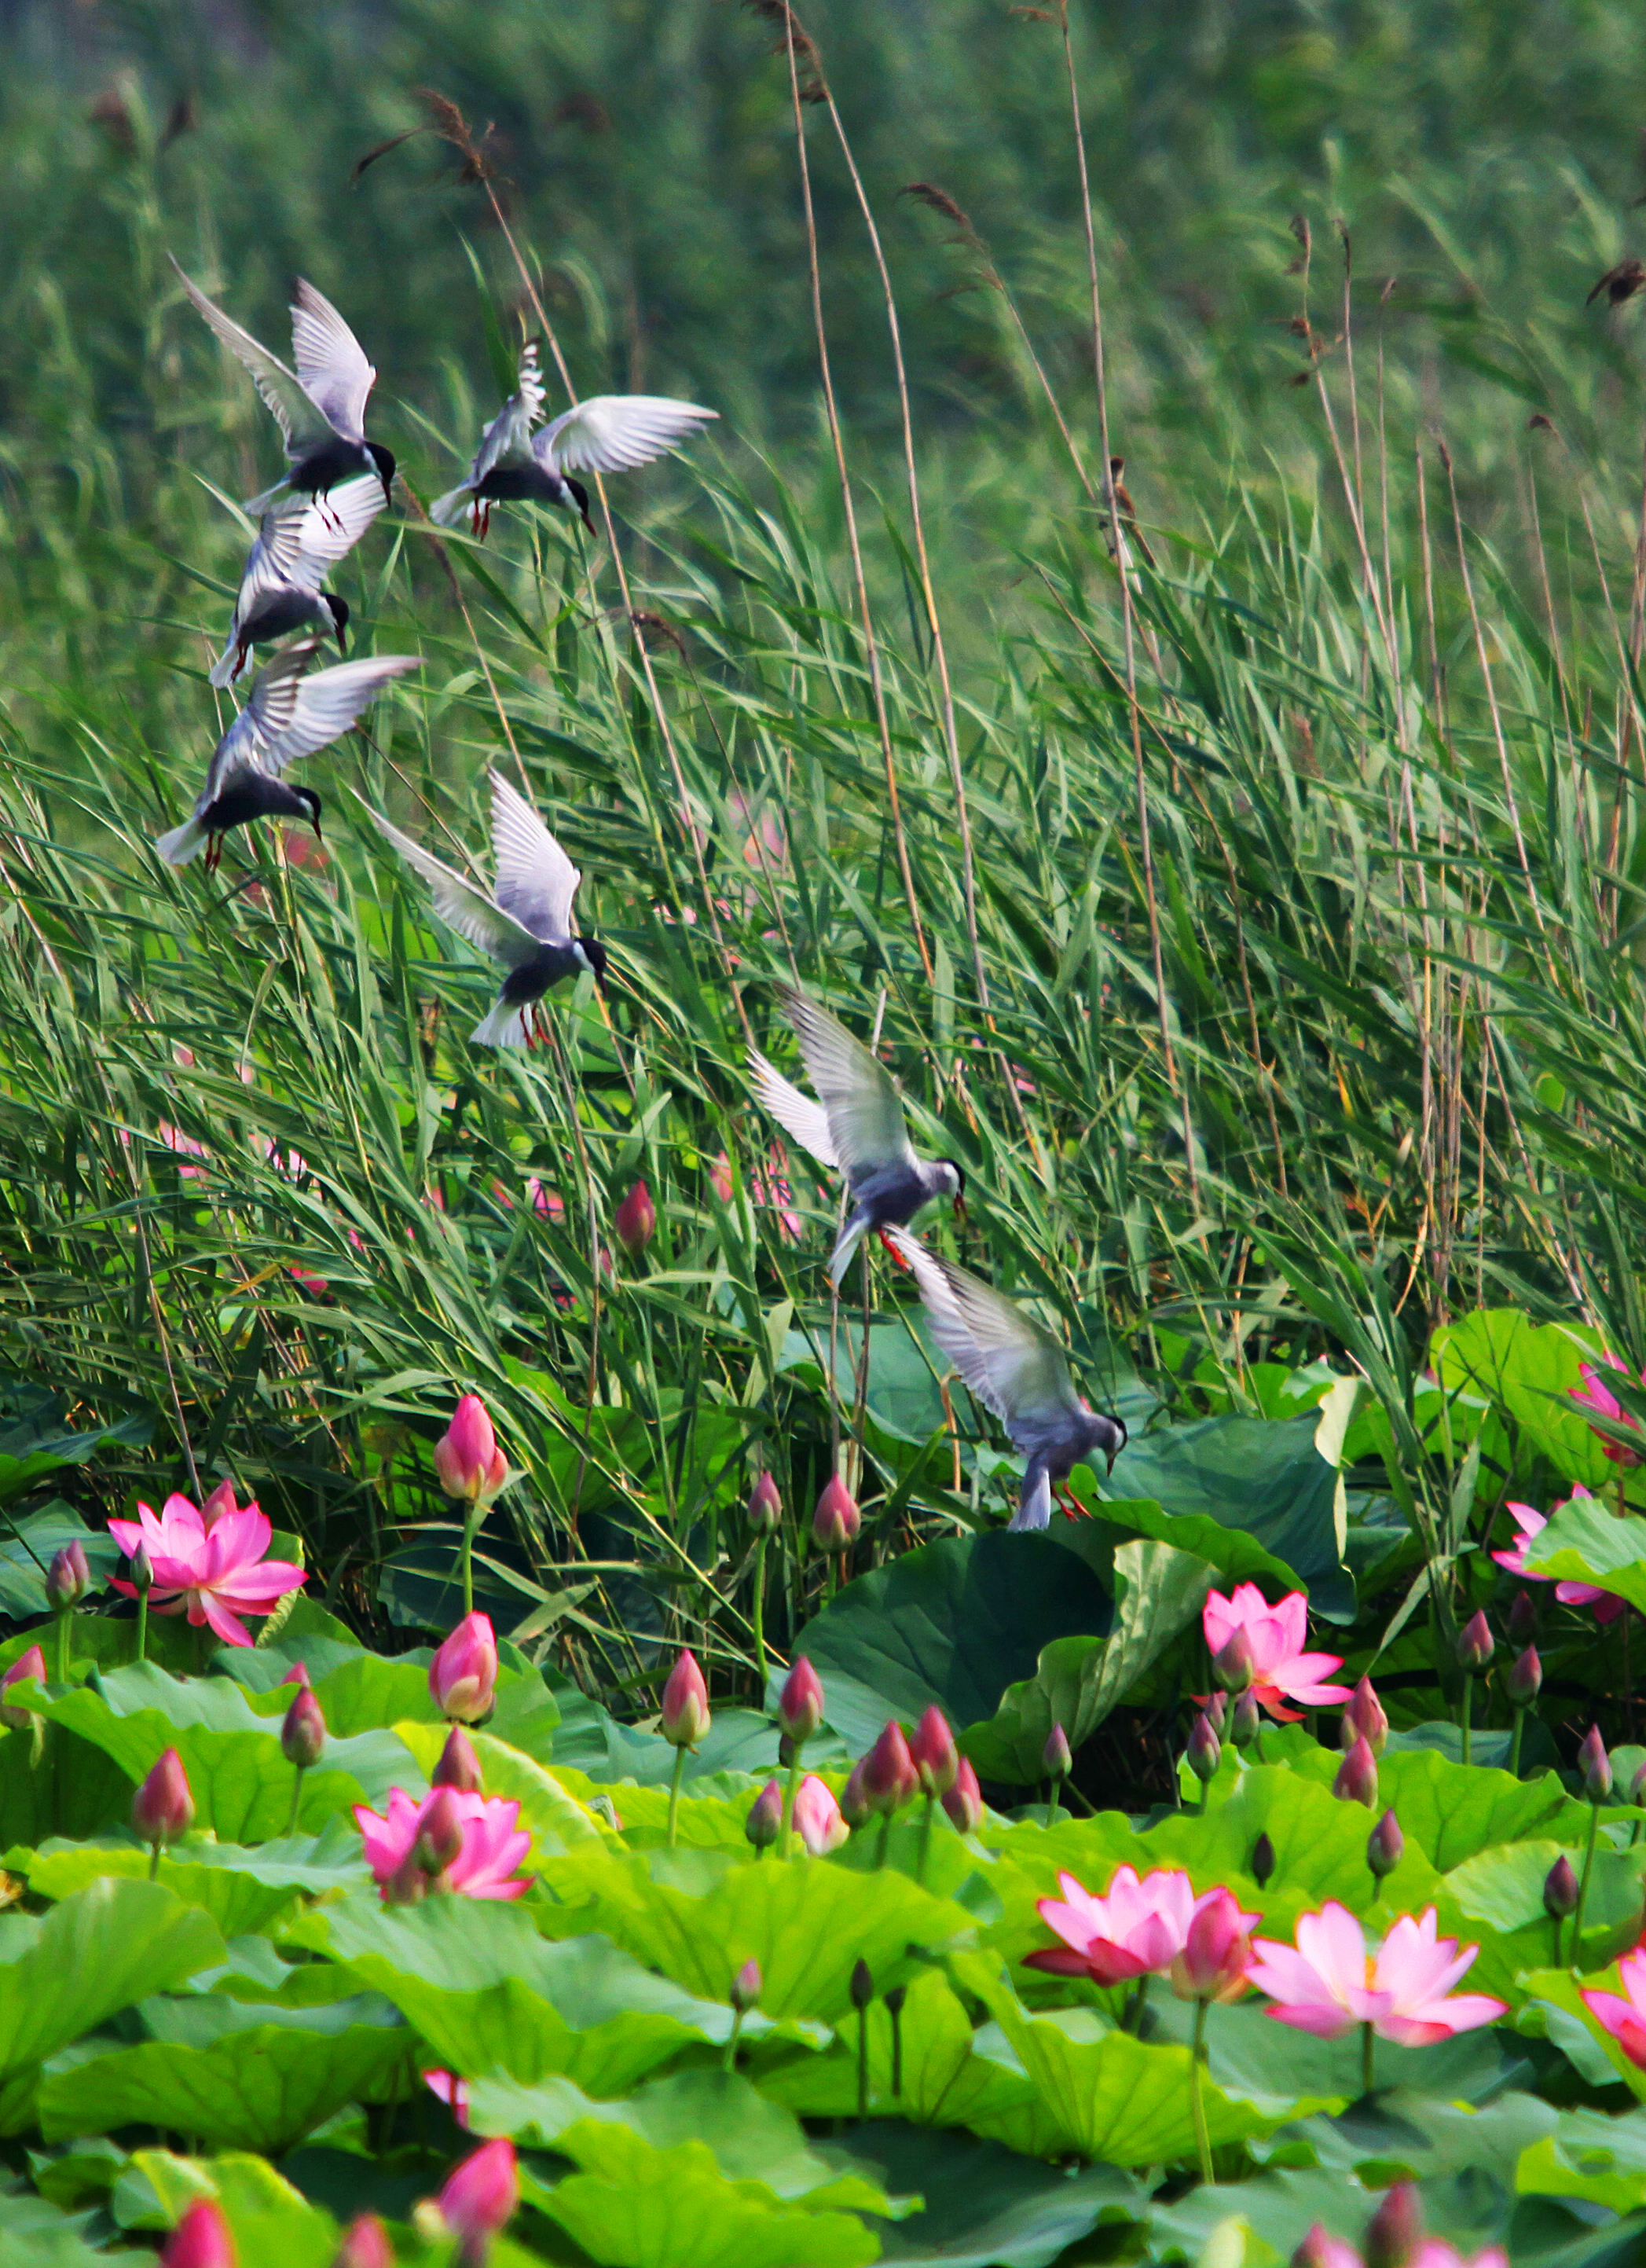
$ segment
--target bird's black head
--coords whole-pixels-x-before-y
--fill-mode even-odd
[[[321,803],[320,796],[311,788],[305,786],[293,786],[292,792],[304,807],[318,839],[322,839],[320,820]]]
[[[1118,1456],[1127,1445],[1128,1438],[1128,1430],[1123,1420],[1112,1413],[1100,1413],[1103,1422],[1109,1430],[1107,1438],[1101,1444],[1106,1454],[1107,1470],[1112,1473],[1113,1465]]]
[[[589,512],[589,495],[584,484],[569,475],[562,475],[566,487],[575,499],[578,511],[588,531],[592,535],[597,533]]]
[[[392,502],[392,486],[396,472],[396,459],[391,451],[380,444],[368,441],[364,446],[375,464],[383,486],[386,506]]]
[[[951,1157],[940,1158],[937,1162],[949,1167],[954,1174],[956,1185],[952,1201],[953,1212],[964,1220],[966,1217],[966,1176],[959,1161]]]
[[[604,997],[607,990],[608,955],[606,948],[598,939],[581,935],[577,940],[599,990]]]
[[[330,612],[340,655],[347,655],[346,632],[350,615],[350,611],[348,602],[339,596],[327,593],[322,594],[323,602]]]

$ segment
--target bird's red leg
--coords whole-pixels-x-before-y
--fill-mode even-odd
[[[1056,1485],[1062,1507],[1069,1517],[1077,1519],[1089,1519],[1093,1516],[1084,1504],[1073,1497],[1066,1481],[1060,1481]]]
[[[880,1227],[876,1233],[884,1249],[898,1269],[903,1272],[910,1272],[909,1264],[889,1239],[885,1229]]]

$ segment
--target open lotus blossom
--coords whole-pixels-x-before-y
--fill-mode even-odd
[[[461,1833],[460,1847],[438,1876],[437,1888],[467,1896],[489,1899],[512,1899],[525,1893],[529,1881],[514,1872],[530,1848],[530,1836],[518,1827],[519,1806],[516,1800],[484,1796],[441,1786],[419,1801],[396,1787],[389,1792],[386,1819],[362,1803],[353,1812],[362,1835],[366,1859],[379,1889],[385,1890],[417,1847],[428,1813],[438,1802],[453,1810]]]
[[[1517,1547],[1511,1550],[1495,1550],[1491,1555],[1495,1561],[1525,1581],[1548,1582],[1552,1578],[1525,1565],[1525,1546],[1547,1525],[1547,1517],[1527,1505],[1511,1501],[1506,1506],[1518,1530]],[[1598,1623],[1610,1624],[1626,1610],[1626,1601],[1600,1588],[1576,1580],[1561,1580],[1555,1585],[1555,1597],[1563,1604],[1593,1607]],[[1567,1501],[1592,1500],[1592,1492],[1578,1484]],[[1563,1506],[1553,1507],[1557,1513]]]
[[[1584,1989],[1582,1998],[1592,2016],[1612,2036],[1633,2063],[1646,2070],[1646,1949],[1638,1948],[1621,1958],[1618,1970],[1625,1997],[1605,1991]]]
[[[1305,1652],[1307,1603],[1303,1593],[1292,1593],[1271,1608],[1255,1583],[1243,1583],[1228,1598],[1213,1589],[1203,1608],[1203,1631],[1208,1649],[1216,1657],[1238,1631],[1244,1631],[1251,1653],[1253,1672],[1250,1690],[1254,1701],[1278,1721],[1298,1721],[1303,1712],[1282,1705],[1288,1699],[1312,1707],[1348,1701],[1352,1689],[1320,1682],[1341,1665],[1341,1657]]]
[[[1638,1425],[1637,1418],[1624,1408],[1602,1379],[1599,1369],[1586,1363],[1581,1366],[1582,1387],[1569,1389],[1569,1395],[1580,1407],[1623,1427],[1633,1428]],[[1599,1435],[1604,1455],[1612,1462],[1629,1468],[1642,1462],[1641,1454],[1604,1435]],[[1631,1379],[1631,1382],[1646,1385],[1646,1379],[1636,1380],[1629,1366],[1608,1350],[1600,1356],[1601,1364]]]
[[[1505,2004],[1487,1995],[1452,1994],[1451,1989],[1474,1962],[1479,1946],[1458,1949],[1457,1940],[1437,1938],[1437,1909],[1400,1917],[1375,1955],[1368,1952],[1362,1922],[1337,1902],[1327,1902],[1320,1911],[1299,1917],[1295,1947],[1258,1938],[1246,1981],[1276,2003],[1266,2012],[1279,2021],[1326,2038],[1339,2037],[1357,2024],[1369,2024],[1378,2036],[1404,2046],[1429,2044],[1495,2021],[1506,2013]]]
[[[254,1503],[236,1509],[231,1485],[225,1483],[199,1509],[179,1493],[168,1498],[158,1518],[146,1504],[138,1503],[138,1521],[110,1521],[108,1528],[128,1558],[146,1546],[152,1572],[149,1606],[163,1614],[186,1612],[192,1625],[208,1624],[224,1643],[249,1647],[254,1641],[239,1616],[267,1616],[283,1597],[305,1584],[305,1571],[292,1564],[266,1560],[272,1536],[271,1523]],[[112,1587],[128,1596],[138,1595],[132,1582],[116,1577]],[[204,1514],[218,1506],[209,1524]]]
[[[1292,2268],[1371,2268],[1372,2260],[1387,2261],[1387,2253],[1363,2254],[1354,2244],[1329,2234],[1317,2222],[1292,2257]],[[1444,2241],[1431,2237],[1422,2239],[1415,2249],[1406,2255],[1401,2268],[1510,2268],[1508,2254],[1495,2244],[1467,2256]]]
[[[1196,1897],[1187,1874],[1177,1869],[1157,1869],[1141,1879],[1129,1865],[1118,1868],[1105,1896],[1092,1896],[1070,1874],[1059,1873],[1062,1900],[1045,1898],[1036,1902],[1040,1918],[1065,1943],[1027,1955],[1025,1964],[1048,1973],[1086,1977],[1105,1987],[1167,1970],[1184,1950],[1195,1914],[1228,1893],[1217,1889]],[[1231,1919],[1239,1933],[1251,1930],[1262,1918],[1231,1909]]]

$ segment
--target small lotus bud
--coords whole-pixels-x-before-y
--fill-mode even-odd
[[[1260,1890],[1264,1889],[1275,1874],[1277,1864],[1277,1856],[1270,1837],[1265,1831],[1260,1833],[1253,1846],[1248,1870]]]
[[[485,2258],[489,2239],[504,2227],[518,2205],[519,2186],[513,2145],[501,2138],[489,2142],[458,2166],[438,2194],[438,2210],[447,2230],[461,2240],[459,2259],[462,2268],[476,2268]]]
[[[285,1760],[302,1771],[319,1762],[327,1734],[323,1712],[312,1688],[305,1685],[299,1688],[287,1712],[282,1727],[281,1745]]]
[[[1230,1892],[1220,1886],[1196,1904],[1181,1950],[1171,1963],[1170,1975],[1174,1993],[1182,1999],[1224,2001],[1238,1997],[1243,1989],[1253,1951],[1247,1930],[1254,1918],[1245,1915]]]
[[[489,1616],[473,1610],[458,1624],[434,1655],[428,1673],[430,1694],[443,1714],[449,1719],[474,1724],[489,1714],[495,1704],[498,1662],[496,1638]]]
[[[878,1814],[891,1814],[912,1798],[918,1787],[917,1776],[901,1727],[894,1720],[889,1720],[868,1755],[863,1760],[863,1793],[872,1810]]]
[[[828,1786],[816,1775],[807,1774],[803,1778],[796,1793],[791,1820],[793,1830],[809,1856],[826,1856],[849,1841],[849,1826]]]
[[[1365,2268],[1408,2268],[1423,2242],[1423,2222],[1415,2184],[1401,2183],[1388,2190],[1367,2228],[1364,2240]]]
[[[43,1687],[48,1683],[48,1671],[42,1648],[38,1644],[32,1646],[10,1666],[0,1678],[0,1697],[14,1684],[33,1680]],[[26,1708],[6,1704],[0,1698],[0,1723],[10,1728],[19,1728],[31,1723],[32,1712]]]
[[[1529,1645],[1511,1665],[1504,1675],[1504,1688],[1512,1705],[1517,1709],[1525,1709],[1533,1705],[1538,1697],[1542,1681],[1541,1663],[1535,1646]]]
[[[752,1957],[740,1967],[729,1987],[728,1998],[733,2009],[741,2014],[757,2007],[763,1986],[761,1971],[757,1962]]]
[[[496,1445],[492,1422],[483,1402],[475,1395],[462,1395],[446,1432],[436,1445],[432,1456],[440,1484],[447,1494],[475,1503],[490,1500],[508,1478],[508,1469]]]
[[[176,1749],[167,1748],[134,1794],[131,1810],[132,1826],[140,1839],[151,1845],[170,1845],[187,1832],[194,1821],[195,1807],[186,1772]]]
[[[1235,1702],[1231,1721],[1231,1736],[1238,1749],[1243,1749],[1251,1745],[1258,1737],[1260,1723],[1258,1704],[1248,1690],[1240,1694]]]
[[[1557,1921],[1564,1919],[1575,1911],[1579,1897],[1579,1886],[1576,1874],[1566,1856],[1562,1854],[1549,1869],[1543,1886],[1542,1897],[1546,1912]]]
[[[962,1835],[974,1833],[981,1822],[983,1808],[977,1776],[968,1758],[959,1758],[956,1781],[941,1800],[944,1811]]]
[[[474,1793],[482,1792],[482,1774],[473,1743],[462,1726],[453,1724],[431,1775],[431,1786],[448,1787],[459,1793]]]
[[[1535,1638],[1538,1624],[1537,1608],[1531,1594],[1525,1587],[1517,1591],[1506,1620],[1510,1641],[1517,1647],[1525,1647]]]
[[[781,1832],[783,1802],[782,1788],[775,1778],[768,1780],[755,1799],[746,1816],[745,1831],[747,1840],[758,1851],[762,1851],[777,1842]]]
[[[1364,2268],[1360,2254],[1355,2247],[1326,2232],[1322,2224],[1315,2222],[1291,2256],[1290,2268]]]
[[[1066,1777],[1071,1770],[1072,1757],[1067,1735],[1062,1725],[1054,1723],[1045,1742],[1042,1752],[1042,1765],[1049,1778],[1057,1780]]]
[[[459,1855],[463,1847],[463,1820],[453,1789],[444,1787],[435,1790],[423,1810],[413,1854],[420,1870],[430,1876],[439,1876]]]
[[[840,1798],[841,1815],[851,1828],[862,1827],[874,1814],[874,1807],[870,1800],[865,1786],[867,1757],[857,1761],[852,1768]]]
[[[644,1180],[635,1182],[617,1208],[613,1220],[614,1231],[618,1242],[630,1257],[637,1257],[651,1241],[657,1228],[657,1212]]]
[[[818,1499],[812,1521],[812,1538],[817,1547],[827,1553],[839,1553],[848,1549],[856,1542],[861,1528],[861,1515],[858,1506],[837,1476],[828,1480]]]
[[[1191,1771],[1202,1784],[1210,1782],[1216,1775],[1221,1763],[1222,1744],[1207,1715],[1203,1712],[1197,1717],[1187,1743],[1187,1762]]]
[[[288,1685],[308,1686],[311,1682],[305,1664],[299,1660],[279,1682],[281,1686]]]
[[[237,2256],[228,2224],[219,2205],[210,2199],[199,2199],[187,2210],[168,2239],[160,2256],[159,2268],[236,2268]]]
[[[1358,1801],[1370,1808],[1376,1804],[1378,1790],[1377,1762],[1368,1743],[1363,1738],[1357,1738],[1354,1745],[1345,1756],[1334,1782],[1333,1793],[1340,1799]]]
[[[1235,1630],[1221,1649],[1212,1656],[1211,1665],[1214,1680],[1220,1689],[1238,1696],[1244,1695],[1251,1685],[1254,1673],[1254,1659],[1251,1640],[1242,1626]]]
[[[1227,1715],[1227,1696],[1221,1690],[1214,1691],[1209,1697],[1202,1712],[1213,1729],[1220,1737],[1223,1734]]]
[[[1469,1672],[1478,1672],[1489,1665],[1495,1652],[1495,1642],[1484,1610],[1476,1612],[1459,1633],[1456,1642],[1456,1656],[1460,1667]]]
[[[942,1797],[955,1783],[960,1761],[952,1732],[942,1710],[934,1704],[924,1712],[909,1747],[922,1791],[930,1796]]]
[[[1629,1799],[1636,1806],[1646,1804],[1646,1763],[1642,1763],[1636,1771],[1631,1783]]]
[[[1580,1747],[1577,1762],[1584,1776],[1584,1791],[1593,1803],[1602,1803],[1612,1794],[1613,1776],[1609,1757],[1598,1727],[1592,1727]]]
[[[747,1502],[746,1515],[749,1527],[758,1534],[768,1534],[775,1531],[781,1524],[783,1507],[781,1494],[769,1471],[762,1471],[756,1479]]]
[[[85,1597],[90,1587],[89,1566],[82,1546],[77,1539],[58,1550],[50,1561],[46,1578],[45,1590],[48,1605],[60,1611],[74,1607]]]
[[[1381,1756],[1387,1741],[1389,1721],[1368,1676],[1363,1676],[1344,1707],[1340,1730],[1341,1745],[1347,1752],[1357,1737],[1364,1739],[1375,1757]]]
[[[428,1897],[431,1878],[421,1864],[419,1850],[414,1845],[384,1883],[380,1893],[385,1905],[396,1906],[417,1904]]]
[[[780,1768],[786,1771],[792,1766],[797,1751],[797,1745],[785,1733],[780,1735],[778,1749],[778,1761]]]
[[[690,1649],[681,1651],[665,1686],[661,1709],[661,1730],[664,1738],[677,1748],[694,1748],[705,1736],[712,1721],[705,1681]]]
[[[1404,1855],[1404,1837],[1394,1812],[1390,1808],[1385,1812],[1370,1834],[1367,1845],[1367,1864],[1373,1875],[1379,1880],[1393,1871],[1400,1864]]]
[[[394,2253],[384,2223],[373,2214],[364,2214],[353,2220],[344,2233],[342,2243],[334,2261],[332,2268],[394,2268]]]
[[[141,1540],[129,1560],[129,1580],[134,1590],[140,1598],[145,1596],[152,1586],[153,1575],[152,1562],[146,1543]]]
[[[873,1998],[873,1988],[871,1973],[866,1960],[860,1957],[856,1963],[851,1973],[849,1989],[852,2006],[860,2012],[867,2008]]]
[[[797,1656],[780,1694],[777,1713],[783,1733],[792,1742],[803,1743],[815,1735],[823,1722],[824,1699],[822,1686],[808,1659]]]

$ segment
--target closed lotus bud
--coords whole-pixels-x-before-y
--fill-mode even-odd
[[[1375,1757],[1382,1756],[1388,1737],[1389,1720],[1375,1693],[1369,1676],[1363,1676],[1345,1705],[1340,1728],[1341,1745],[1347,1751],[1357,1738],[1364,1739]]]
[[[1258,1705],[1248,1690],[1239,1695],[1235,1703],[1231,1719],[1231,1736],[1238,1749],[1244,1749],[1255,1741],[1259,1734],[1260,1720]]]
[[[89,1567],[83,1547],[77,1539],[61,1549],[52,1557],[47,1573],[45,1589],[48,1604],[58,1611],[71,1608],[85,1597],[90,1587]]]
[[[1222,1690],[1215,1690],[1207,1700],[1203,1713],[1216,1733],[1222,1736],[1224,1730],[1227,1715],[1227,1697]]]
[[[518,2205],[519,2184],[513,2145],[505,2138],[490,2140],[457,2167],[438,2194],[438,2211],[446,2228],[461,2241],[459,2259],[464,2268],[484,2261],[490,2239],[506,2225]]]
[[[1248,1919],[1227,1889],[1220,1887],[1195,1907],[1182,1948],[1170,1964],[1172,1989],[1179,1999],[1207,2001],[1232,1999],[1241,1992],[1253,1953],[1247,1930]]]
[[[614,1232],[620,1245],[632,1257],[638,1256],[651,1241],[657,1227],[657,1212],[644,1180],[635,1183],[619,1205],[614,1217]]]
[[[1579,1886],[1576,1873],[1563,1853],[1549,1869],[1543,1886],[1542,1897],[1546,1912],[1556,1920],[1563,1920],[1575,1911],[1579,1897]]]
[[[214,2201],[202,2198],[188,2208],[169,2237],[160,2257],[160,2268],[236,2268],[237,2256],[229,2227],[220,2206]]]
[[[134,1590],[140,1598],[147,1594],[152,1585],[153,1576],[152,1562],[146,1543],[141,1540],[129,1560],[129,1578]]]
[[[871,1973],[866,1960],[860,1957],[856,1963],[851,1973],[849,1987],[852,2006],[860,2012],[867,2008],[873,1998],[873,1988]]]
[[[963,1835],[974,1833],[982,1821],[983,1806],[975,1771],[968,1759],[963,1756],[959,1760],[955,1783],[941,1800],[944,1812],[957,1830]]]
[[[803,1743],[815,1735],[823,1722],[824,1699],[822,1686],[809,1660],[804,1656],[796,1659],[780,1695],[777,1713],[782,1732],[793,1742]]]
[[[483,1785],[481,1768],[471,1740],[461,1725],[452,1725],[431,1777],[431,1786],[448,1787],[459,1793],[481,1793]]]
[[[1365,2268],[1409,2268],[1423,2242],[1423,2221],[1416,2188],[1412,2183],[1401,2183],[1388,2190],[1367,2228],[1364,2240]]]
[[[282,1727],[281,1747],[286,1760],[301,1771],[308,1769],[317,1763],[323,1750],[327,1732],[323,1711],[311,1687],[300,1687],[287,1712]]]
[[[177,1749],[167,1748],[134,1794],[130,1815],[134,1830],[142,1840],[151,1845],[170,1845],[187,1832],[194,1821],[195,1807],[186,1772]]]
[[[415,1860],[422,1872],[433,1877],[441,1874],[457,1859],[463,1848],[463,1819],[454,1791],[446,1786],[436,1790],[423,1812],[414,1849]]]
[[[678,1748],[695,1748],[709,1729],[711,1718],[705,1680],[693,1653],[687,1649],[681,1651],[665,1684],[662,1700],[660,1728],[664,1738]]]
[[[498,1661],[496,1637],[489,1616],[474,1610],[459,1622],[436,1653],[428,1673],[430,1694],[443,1714],[449,1719],[474,1724],[490,1713],[495,1703]]]
[[[826,1856],[849,1841],[849,1827],[834,1797],[826,1783],[814,1774],[805,1775],[797,1791],[792,1815],[792,1827],[805,1851],[812,1856]]]
[[[1222,1744],[1207,1715],[1203,1712],[1197,1717],[1187,1742],[1187,1761],[1191,1772],[1203,1784],[1211,1781],[1216,1776],[1221,1762]]]
[[[1377,1762],[1368,1743],[1363,1738],[1358,1738],[1345,1756],[1334,1782],[1333,1793],[1340,1799],[1358,1801],[1370,1808],[1376,1804],[1378,1790]]]
[[[880,1815],[892,1813],[913,1797],[919,1783],[903,1731],[895,1720],[889,1720],[870,1752],[863,1760],[863,1792],[872,1811]]]
[[[1223,1646],[1212,1658],[1211,1665],[1214,1680],[1221,1690],[1238,1696],[1245,1694],[1252,1683],[1254,1673],[1254,1659],[1251,1640],[1242,1626],[1234,1631]]]
[[[740,1968],[732,1980],[728,1993],[730,2002],[734,2010],[741,2014],[757,2007],[762,1989],[763,1981],[759,1963],[752,1956]]]
[[[1598,1804],[1606,1800],[1612,1794],[1613,1776],[1609,1757],[1598,1727],[1592,1727],[1579,1749],[1578,1764],[1584,1778],[1584,1790],[1591,1801]]]
[[[768,1534],[775,1531],[781,1523],[783,1507],[781,1494],[770,1472],[763,1471],[758,1476],[749,1496],[746,1515],[750,1528],[758,1534]]]
[[[928,1796],[943,1797],[954,1784],[959,1771],[959,1757],[953,1734],[942,1710],[934,1704],[924,1712],[910,1744],[910,1752],[921,1788]]]
[[[1072,1756],[1067,1736],[1062,1726],[1054,1723],[1043,1746],[1042,1756],[1043,1767],[1048,1777],[1054,1780],[1065,1778],[1072,1768]]]
[[[781,1832],[783,1803],[783,1792],[775,1778],[768,1780],[754,1800],[746,1818],[746,1837],[756,1850],[762,1851],[777,1842]]]
[[[44,1686],[48,1678],[47,1664],[40,1646],[33,1645],[10,1666],[0,1678],[0,1697],[15,1684],[32,1680]],[[0,1724],[15,1730],[31,1723],[31,1711],[0,1700]]]
[[[460,1398],[447,1432],[436,1445],[432,1457],[442,1488],[452,1497],[477,1502],[487,1489],[499,1453],[489,1414],[479,1395],[467,1395]]]
[[[333,2264],[333,2268],[394,2268],[394,2253],[384,2223],[374,2215],[367,2214],[357,2217],[344,2233],[342,2241]]]
[[[1508,1633],[1510,1642],[1519,1648],[1530,1644],[1535,1637],[1538,1624],[1537,1608],[1531,1594],[1525,1587],[1517,1592],[1510,1608],[1507,1621]]]
[[[1290,2268],[1365,2268],[1360,2254],[1353,2245],[1329,2234],[1318,2221],[1311,2228],[1291,2257]]]
[[[1459,1633],[1456,1642],[1456,1656],[1460,1667],[1469,1672],[1478,1672],[1490,1664],[1495,1652],[1495,1642],[1485,1613],[1481,1610],[1475,1613]]]
[[[302,1686],[310,1685],[311,1680],[305,1663],[300,1660],[293,1664],[293,1666],[279,1682],[282,1686],[290,1684]]]
[[[1272,1841],[1266,1830],[1260,1834],[1253,1851],[1249,1870],[1260,1889],[1266,1888],[1276,1869],[1277,1857]]]
[[[1367,1864],[1372,1874],[1379,1880],[1390,1874],[1400,1865],[1404,1854],[1404,1837],[1394,1812],[1390,1808],[1385,1812],[1370,1834],[1367,1845]]]
[[[861,1528],[861,1514],[856,1503],[837,1476],[827,1481],[817,1501],[812,1521],[812,1537],[817,1548],[830,1554],[846,1550],[856,1542]]]
[[[874,1808],[870,1800],[865,1787],[865,1771],[867,1758],[857,1760],[852,1768],[840,1798],[841,1815],[851,1829],[862,1826],[874,1815]]]
[[[415,1845],[383,1884],[381,1895],[384,1904],[393,1906],[417,1904],[426,1899],[430,1893],[430,1877],[421,1864],[419,1849]]]
[[[1536,1702],[1542,1682],[1541,1662],[1535,1646],[1528,1646],[1504,1674],[1504,1689],[1516,1709],[1525,1709]]]
[[[780,1735],[778,1748],[778,1761],[780,1768],[786,1771],[792,1766],[798,1750],[797,1744],[785,1733]]]

